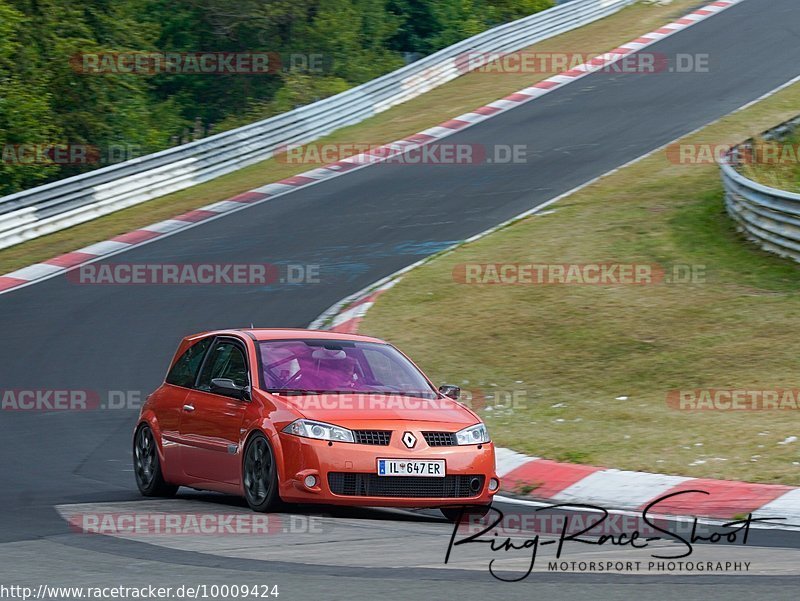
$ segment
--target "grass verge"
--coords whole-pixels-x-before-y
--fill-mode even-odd
[[[724,211],[722,189],[717,166],[676,164],[667,152],[659,152],[553,205],[553,211],[521,220],[491,235],[443,255],[410,272],[399,284],[384,294],[366,316],[360,331],[391,340],[411,355],[438,382],[458,383],[490,404],[482,412],[497,443],[535,456],[632,470],[800,485],[800,440],[798,411],[691,411],[672,409],[666,400],[670,390],[799,388],[796,376],[800,354],[800,266],[764,252],[740,237]],[[453,273],[458,265],[497,263],[587,264],[602,262],[700,266],[693,282],[650,285],[469,285],[456,282]],[[684,139],[686,143],[709,144],[719,140],[743,140],[795,115],[800,101],[799,84]]]
[[[762,150],[759,161],[744,165],[742,169],[742,174],[751,179],[771,187],[796,193],[800,193],[800,131],[795,130],[786,140],[768,142],[757,139],[756,144],[759,149],[767,149],[767,157]]]
[[[14,270],[150,224],[318,166],[307,164],[287,164],[270,159],[203,184],[132,207],[75,227],[8,248],[0,251],[0,274]],[[549,77],[551,73],[535,74],[527,73],[502,75],[474,73],[468,74],[415,99],[391,109],[357,125],[342,129],[314,143],[356,143],[382,144],[407,136],[497,99]],[[538,52],[605,52],[688,12],[698,4],[698,0],[675,0],[666,6],[639,3],[607,18],[574,31],[544,41],[530,48]]]

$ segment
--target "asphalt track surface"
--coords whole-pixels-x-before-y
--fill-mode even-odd
[[[526,164],[422,165],[376,165],[300,190],[110,258],[111,263],[263,263],[320,265],[321,283],[267,286],[78,286],[62,276],[0,296],[0,317],[4,339],[0,375],[3,389],[74,389],[147,393],[158,385],[178,339],[188,333],[225,326],[304,326],[337,300],[400,268],[551,199],[726,114],[800,75],[800,4],[795,0],[748,0],[647,49],[673,56],[677,53],[708,53],[711,63],[708,73],[593,74],[544,97],[450,136],[446,143],[528,145]],[[119,583],[270,582],[282,585],[285,599],[486,597],[499,591],[485,569],[444,569],[442,561],[450,528],[441,521],[368,510],[346,515],[373,525],[384,534],[377,541],[365,536],[337,545],[335,525],[326,552],[308,560],[222,558],[202,545],[194,550],[70,533],[55,507],[78,503],[139,502],[130,468],[129,447],[136,410],[102,410],[85,412],[3,412],[0,421],[0,453],[4,485],[0,491],[0,583],[105,584]],[[759,546],[787,548],[765,563],[785,566],[769,576],[622,576],[607,574],[540,574],[516,585],[503,585],[502,597],[603,598],[643,597],[676,598],[795,598],[800,544],[792,534],[760,533]],[[437,548],[382,544],[406,537],[410,525],[436,528]],[[372,565],[371,560],[382,549],[397,558],[393,564]],[[177,509],[198,495],[185,495],[169,506]],[[346,549],[347,566],[334,561]],[[241,509],[235,500],[222,502]]]

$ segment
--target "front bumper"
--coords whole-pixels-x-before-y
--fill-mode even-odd
[[[387,446],[333,442],[304,438],[284,433],[279,434],[283,458],[280,474],[280,495],[286,502],[368,506],[407,507],[436,507],[460,505],[489,505],[499,488],[489,491],[492,478],[499,482],[495,469],[495,453],[493,443],[479,445],[428,447],[421,432],[432,428],[399,429],[394,425],[391,443]],[[395,476],[377,476],[377,462],[379,458],[416,460],[433,459],[444,459],[446,476],[442,478]],[[400,440],[404,431],[412,431],[418,442],[414,449],[407,449]],[[305,482],[306,476],[316,476],[316,486],[308,488]],[[479,486],[474,485],[477,478]]]

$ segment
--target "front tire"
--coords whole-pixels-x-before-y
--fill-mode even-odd
[[[138,489],[144,497],[169,497],[174,496],[179,487],[165,482],[161,468],[156,442],[151,428],[145,424],[138,429],[134,438],[133,456],[134,470]]]
[[[260,432],[250,438],[245,448],[242,469],[242,482],[246,501],[252,510],[258,512],[270,512],[280,507],[281,501],[278,491],[278,475],[275,457],[270,444],[266,437]]]

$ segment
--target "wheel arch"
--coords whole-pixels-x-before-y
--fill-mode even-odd
[[[243,490],[243,481],[242,477],[247,446],[254,437],[260,434],[264,436],[269,444],[273,454],[277,471],[279,488],[285,474],[285,470],[283,452],[277,432],[271,425],[262,423],[254,426],[249,429],[243,437],[243,441],[241,446],[240,471],[239,485]]]
[[[159,461],[163,471],[165,464],[165,458],[162,446],[162,434],[156,417],[153,411],[145,411],[139,418],[136,426],[134,429],[132,440],[132,445],[135,445],[136,436],[137,436],[142,427],[147,426],[152,430],[157,452],[159,457]]]

